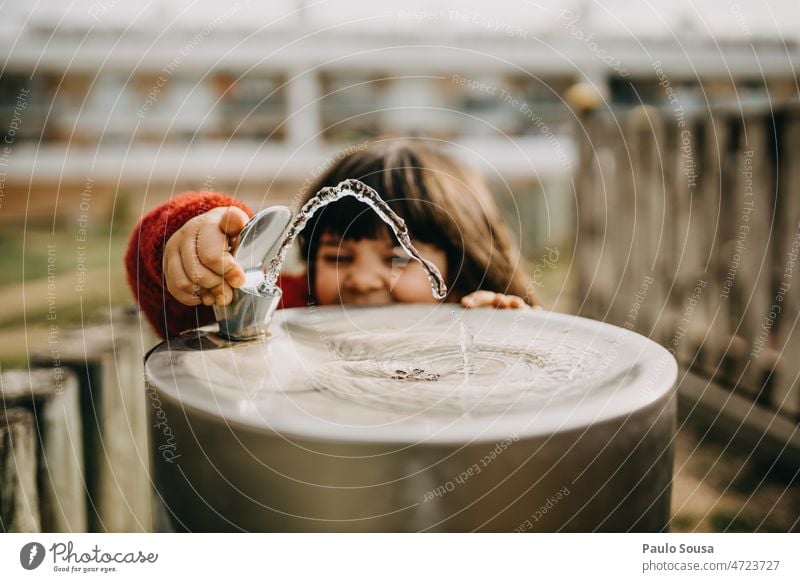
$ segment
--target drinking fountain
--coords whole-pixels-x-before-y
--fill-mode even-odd
[[[372,307],[332,306],[276,310],[279,295],[261,295],[257,285],[293,217],[287,208],[270,208],[256,215],[245,228],[234,251],[248,278],[230,306],[214,308],[218,322],[168,339],[149,352],[145,364],[150,416],[152,468],[155,487],[172,529],[182,531],[356,532],[360,531],[665,531],[669,524],[673,440],[676,418],[676,361],[666,349],[631,331],[579,317],[538,310],[463,309],[450,303]],[[464,330],[472,337],[465,349]]]

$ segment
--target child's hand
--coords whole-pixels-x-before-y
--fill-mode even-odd
[[[239,287],[245,283],[245,275],[241,266],[237,264],[229,251],[232,242],[248,221],[248,215],[239,208],[231,206],[215,208],[188,221],[170,237],[165,246],[162,265],[167,290],[181,303],[191,306],[202,304],[209,306],[215,304],[226,305],[232,301],[234,287]]]
[[[469,294],[461,299],[461,305],[466,308],[483,307],[491,306],[500,308],[529,309],[531,308],[522,298],[514,295],[506,295],[489,291],[480,290]]]

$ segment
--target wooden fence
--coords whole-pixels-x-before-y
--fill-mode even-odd
[[[13,532],[132,532],[153,530],[143,362],[143,352],[153,341],[152,334],[135,313],[113,312],[109,321],[66,331],[33,356],[30,370],[2,371],[0,377],[0,531]]]
[[[800,159],[800,106],[793,104],[703,109],[691,112],[674,103],[670,108],[639,107],[622,112],[596,111],[585,113],[577,129],[580,159],[575,178],[577,209],[576,265],[580,314],[623,326],[648,336],[671,350],[683,366],[721,386],[738,401],[750,402],[749,409],[769,414],[791,447],[798,448],[796,423],[800,418]]]

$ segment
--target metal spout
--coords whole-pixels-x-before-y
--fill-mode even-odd
[[[279,289],[276,294],[259,294],[249,289],[234,289],[234,300],[227,306],[215,306],[214,311],[219,327],[219,334],[227,339],[237,341],[253,339],[266,336],[269,324],[280,301],[282,295]]]
[[[258,286],[263,277],[265,267],[276,253],[286,229],[292,218],[291,210],[284,206],[274,206],[257,213],[243,228],[231,252],[245,271],[246,283],[241,289],[234,289],[234,296],[232,302],[225,306],[214,306],[214,313],[219,326],[219,334],[227,339],[236,341],[253,339],[266,336],[269,325],[282,295],[279,289],[272,293],[258,292]]]

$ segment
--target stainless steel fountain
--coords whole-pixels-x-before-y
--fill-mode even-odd
[[[472,365],[478,369],[458,394],[458,327],[451,305],[406,305],[376,308],[314,307],[276,311],[267,338],[233,342],[220,335],[216,325],[188,332],[155,348],[145,360],[152,419],[152,463],[157,489],[174,529],[196,531],[662,531],[668,526],[677,367],[669,352],[638,334],[593,321],[549,312],[476,309],[457,312],[476,334]],[[424,368],[435,381],[413,380],[394,373],[405,366]],[[570,377],[570,360],[580,372]],[[381,361],[385,355],[395,353],[397,360]]]

